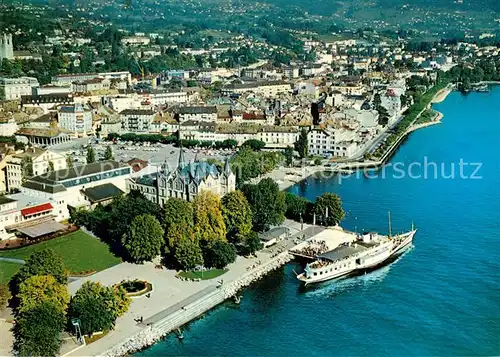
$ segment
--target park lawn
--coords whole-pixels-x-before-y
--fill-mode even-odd
[[[190,279],[194,279],[209,280],[220,276],[224,274],[229,270],[227,269],[211,269],[202,272],[200,271],[194,271],[180,272],[178,275],[184,278]]]
[[[0,284],[7,284],[10,280],[17,272],[22,266],[22,264],[4,261],[0,261]]]
[[[27,259],[32,253],[40,250],[49,248],[53,250],[62,257],[67,269],[72,273],[79,273],[104,270],[120,263],[121,259],[113,255],[106,244],[80,230],[72,233],[40,243],[13,250],[0,251],[0,257],[4,257],[22,259]]]

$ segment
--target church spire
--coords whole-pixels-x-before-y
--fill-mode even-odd
[[[230,164],[229,157],[226,157],[224,167],[224,172],[228,177],[231,173],[231,169]]]
[[[180,169],[181,169],[185,167],[185,163],[184,152],[181,144],[179,154],[178,167]]]

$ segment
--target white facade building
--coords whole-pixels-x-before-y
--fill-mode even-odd
[[[152,130],[152,123],[155,117],[155,112],[151,110],[145,109],[127,109],[120,112],[121,128],[123,132],[142,132],[146,133]]]
[[[24,178],[23,169],[25,172],[29,170],[23,166],[30,160],[31,161],[33,176],[41,175],[50,171],[52,164],[54,170],[58,170],[65,169],[67,166],[66,158],[62,155],[55,152],[34,147],[32,147],[25,150],[25,152],[14,154],[8,161],[5,169],[6,171],[6,178],[7,190],[11,191],[16,189],[20,189],[23,181],[26,177]]]
[[[84,109],[81,104],[73,104],[75,105],[61,107],[58,111],[58,119],[59,127],[67,130],[71,132],[74,136],[79,137],[83,137],[87,135],[92,132],[92,115],[91,111]]]
[[[35,198],[41,200],[48,200],[55,209],[57,220],[61,220],[69,218],[69,208],[89,207],[95,199],[95,192],[100,190],[102,197],[99,199],[108,199],[113,198],[107,196],[122,192],[126,192],[126,181],[130,177],[132,168],[130,166],[113,161],[102,161],[57,171],[52,171],[44,175],[32,177],[25,182],[21,187],[21,193]],[[93,193],[91,198],[88,189],[92,189]]]
[[[44,222],[53,221],[53,214],[54,208],[51,203],[46,200],[35,199],[35,198],[21,194],[13,194],[15,195],[4,196],[0,196],[0,240],[10,239],[15,238],[17,229],[22,228]]]
[[[18,130],[18,126],[16,122],[13,118],[9,118],[11,119],[4,120],[0,119],[0,136],[12,136]]]
[[[7,78],[1,77],[0,80],[0,99],[9,100],[17,100],[21,98],[21,96],[28,95],[33,95],[33,88],[39,87],[39,83],[37,79],[32,77]]]
[[[320,128],[314,128],[308,132],[308,150],[310,154],[317,155],[330,155],[336,157],[350,157],[357,151],[358,147],[357,143],[352,138],[352,132],[330,129],[332,130],[327,130]]]
[[[179,118],[178,118],[180,123],[188,121],[194,121],[215,122],[217,119],[217,108],[214,106],[188,106],[179,108],[178,114]]]

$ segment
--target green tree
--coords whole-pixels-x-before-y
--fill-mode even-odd
[[[24,265],[20,269],[17,274],[13,277],[12,282],[14,287],[13,292],[17,293],[19,285],[24,281],[33,276],[38,275],[50,275],[54,277],[59,284],[67,284],[67,272],[62,258],[51,249],[44,249],[31,254]]]
[[[254,231],[252,231],[247,237],[245,241],[245,243],[244,254],[248,255],[252,255],[253,254],[257,251],[261,249],[263,245],[262,244],[259,237],[258,233]]]
[[[254,139],[249,139],[242,144],[242,147],[247,147],[252,149],[258,151],[262,149],[266,146],[266,143],[260,140]]]
[[[286,212],[285,214],[287,218],[292,219],[298,221],[302,218],[304,221],[308,221],[313,207],[312,203],[306,199],[302,197],[289,192],[285,193]]]
[[[72,155],[70,154],[69,153],[66,157],[66,160],[67,168],[73,168],[74,166],[74,159]]]
[[[104,155],[104,160],[113,160],[113,154],[111,146],[108,145],[106,148]]]
[[[65,325],[66,321],[64,313],[57,304],[52,301],[42,301],[31,309],[22,313],[17,320],[16,327],[18,331],[18,336],[19,354],[22,356],[57,356],[62,342],[61,333]]]
[[[139,262],[150,261],[161,253],[161,251],[164,241],[164,231],[159,222],[154,216],[147,214],[143,214],[135,217],[132,221],[128,232],[123,236],[122,243],[129,255],[134,261]]]
[[[222,212],[222,204],[220,198],[215,194],[209,191],[202,190],[195,198],[193,202],[194,214],[194,229],[195,235],[198,241],[202,240],[207,242],[215,240],[226,240],[226,228]]]
[[[182,236],[180,240],[176,243],[174,256],[178,264],[185,270],[190,270],[196,267],[196,266],[203,265],[203,256],[202,251],[197,241],[186,237]]]
[[[287,147],[283,152],[285,159],[286,166],[291,167],[293,164],[294,149],[292,147],[288,146]]]
[[[165,241],[166,245],[165,250],[166,259],[168,260],[169,256],[175,258],[175,251],[178,245],[182,240],[187,239],[195,242],[194,230],[192,226],[182,222],[180,223],[173,223],[170,227],[168,231],[165,236]]]
[[[113,202],[105,207],[103,211],[90,211],[92,218],[96,219],[93,224],[99,231],[99,236],[112,241],[120,241],[124,234],[128,232],[130,226],[130,222],[137,216],[145,214],[150,214],[155,216],[159,221],[163,219],[163,212],[160,206],[150,201],[138,191],[132,191],[125,196],[119,196],[114,198]]]
[[[54,277],[50,275],[43,275],[39,276],[35,275],[27,279],[20,284],[18,296],[20,302],[19,309],[21,313],[32,309],[42,302],[47,301],[51,301],[63,311],[65,311],[68,305],[70,298],[68,291],[65,285],[58,283]]]
[[[127,312],[130,306],[131,302],[131,298],[126,295],[127,293],[125,289],[121,286],[118,286],[114,288],[114,293],[116,298],[113,310],[115,313],[116,317],[118,317],[122,315]]]
[[[250,232],[252,228],[252,213],[250,205],[243,193],[239,190],[236,190],[225,195],[222,199],[223,216],[227,231],[227,237],[229,241],[235,244],[241,243]]]
[[[194,212],[192,203],[181,199],[172,197],[168,199],[165,203],[164,208],[164,214],[163,225],[166,233],[173,224],[185,224],[188,226],[192,227],[194,224],[193,218]]]
[[[256,230],[260,232],[267,231],[271,226],[281,224],[284,220],[284,215],[286,210],[285,197],[284,193],[280,191],[277,183],[270,178],[265,178],[255,185],[247,184],[242,187],[242,191],[250,204],[253,214],[253,225]]]
[[[308,135],[307,131],[304,127],[300,133],[298,138],[294,145],[295,150],[297,151],[300,157],[300,158],[304,158],[308,156],[308,140],[307,135]]]
[[[2,311],[6,306],[11,297],[11,295],[7,285],[1,284],[0,285],[0,311]]]
[[[90,145],[87,150],[86,160],[87,164],[93,163],[97,160],[95,158],[95,154],[94,150]]]
[[[50,160],[48,164],[49,166],[49,171],[54,171],[54,163],[51,161]]]
[[[317,198],[313,208],[313,212],[316,216],[316,220],[322,225],[327,226],[333,226],[338,224],[344,217],[344,213],[340,197],[338,195],[327,192]]]
[[[80,318],[80,326],[83,334],[90,335],[94,332],[108,330],[113,327],[115,320],[119,313],[117,309],[117,297],[112,288],[103,286],[99,283],[86,280],[71,299],[67,315],[71,318]]]
[[[23,156],[21,163],[22,176],[23,180],[25,180],[30,177],[34,176],[33,166],[33,162],[31,157],[29,156]]]
[[[373,106],[376,110],[377,109],[381,106],[381,95],[378,93],[377,92],[374,96],[373,102]]]
[[[206,247],[202,248],[203,254],[204,265],[207,267],[211,267],[220,269],[224,268],[229,264],[236,260],[236,251],[233,245],[227,242],[221,241],[216,241],[208,244]]]

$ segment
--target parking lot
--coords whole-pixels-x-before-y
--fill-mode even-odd
[[[170,168],[175,168],[178,164],[179,148],[169,144],[160,144],[124,142],[116,142],[116,143],[105,141],[97,142],[93,139],[89,138],[79,138],[67,143],[51,146],[50,149],[64,155],[71,155],[75,161],[75,165],[85,164],[88,145],[91,145],[94,149],[97,160],[102,160],[107,147],[111,146],[115,161],[126,162],[135,158],[146,161],[154,165],[159,165],[166,161]],[[218,150],[212,149],[202,149],[194,148],[192,149],[184,149],[185,157],[185,161],[188,162],[196,159],[201,160],[211,158],[223,161],[228,156],[232,155],[235,151],[227,149],[222,149]]]

